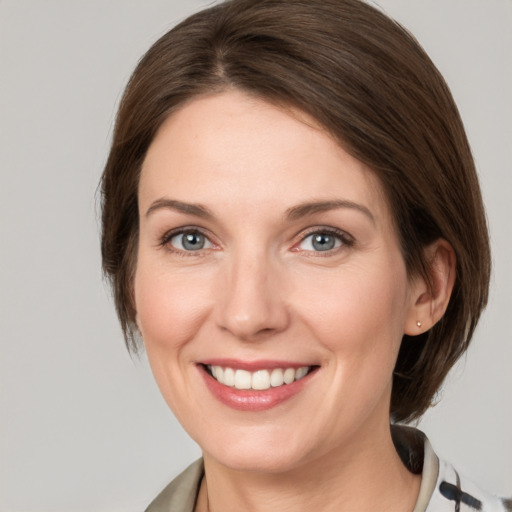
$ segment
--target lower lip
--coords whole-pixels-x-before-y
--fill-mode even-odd
[[[308,382],[313,372],[311,372],[301,379],[289,384],[285,384],[274,388],[272,387],[266,390],[241,390],[223,385],[216,380],[206,371],[204,367],[200,366],[198,367],[208,389],[220,402],[231,408],[242,411],[252,411],[254,412],[268,410],[282,403],[291,398],[301,391]]]

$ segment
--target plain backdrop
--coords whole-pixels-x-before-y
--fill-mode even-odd
[[[100,267],[96,189],[108,149],[117,102],[135,63],[154,40],[184,17],[207,3],[197,0],[0,0],[0,392],[0,512],[140,512],[170,479],[200,454],[170,413],[152,380],[145,357],[133,361],[126,352]],[[494,255],[492,298],[467,357],[452,373],[439,397],[440,403],[420,422],[438,452],[483,486],[499,494],[512,495],[512,4],[509,0],[379,0],[379,5],[413,31],[446,77],[462,113],[478,167],[488,212]]]

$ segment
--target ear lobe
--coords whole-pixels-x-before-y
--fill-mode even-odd
[[[429,283],[423,277],[419,276],[413,281],[411,288],[411,305],[406,320],[404,332],[409,335],[418,335],[430,329],[441,319],[447,309],[455,281],[456,267],[456,256],[452,247],[445,239],[439,239],[425,249],[425,255],[428,266]]]

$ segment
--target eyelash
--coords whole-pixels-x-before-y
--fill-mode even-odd
[[[332,227],[321,227],[317,226],[309,229],[300,235],[300,240],[294,244],[291,250],[295,252],[300,252],[299,246],[309,237],[316,234],[329,236],[338,240],[342,243],[337,247],[323,251],[302,251],[306,253],[312,253],[316,256],[328,256],[333,254],[344,248],[349,248],[353,246],[355,241],[350,235],[343,231]],[[204,256],[204,249],[193,251],[182,250],[172,246],[170,243],[172,239],[180,235],[193,234],[201,234],[211,245],[216,246],[203,231],[203,230],[197,227],[192,226],[170,231],[164,234],[158,244],[159,247],[163,247],[171,252],[181,256]]]
[[[299,252],[301,250],[297,247],[304,242],[309,237],[313,235],[324,235],[335,238],[342,243],[337,247],[323,251],[303,251],[307,253],[312,253],[316,256],[324,257],[331,256],[341,250],[352,247],[355,242],[354,238],[344,231],[330,227],[315,226],[315,227],[310,228],[304,233],[300,234],[300,240],[293,246],[292,250]]]
[[[199,234],[203,236],[210,244],[215,245],[205,233],[200,228],[192,226],[188,226],[190,227],[176,229],[165,233],[159,242],[158,246],[165,248],[170,252],[174,253],[180,256],[186,256],[184,257],[193,256],[204,256],[204,250],[200,249],[195,251],[190,251],[182,250],[172,246],[170,243],[172,239],[176,237],[181,235],[194,234]]]

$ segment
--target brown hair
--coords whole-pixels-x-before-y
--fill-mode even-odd
[[[466,349],[487,299],[490,261],[486,222],[475,167],[460,117],[445,81],[421,47],[405,29],[374,8],[358,0],[231,0],[193,15],[159,39],[141,59],[128,84],[118,112],[110,154],[102,178],[102,252],[104,273],[110,280],[119,317],[128,347],[137,350],[137,335],[132,289],[138,239],[137,193],[141,164],[159,127],[174,110],[198,95],[236,87],[268,101],[297,108],[314,117],[349,153],[369,166],[380,179],[393,212],[408,273],[429,276],[423,248],[441,236],[451,244],[457,257],[456,280],[446,315],[428,332],[413,339],[404,335],[395,369],[390,414],[398,421],[410,421],[425,412],[450,368]]]

